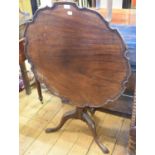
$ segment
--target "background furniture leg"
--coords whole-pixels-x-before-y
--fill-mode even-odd
[[[41,88],[40,83],[35,77],[35,80],[37,88],[39,99],[43,104],[43,98]]]
[[[23,80],[25,88],[26,93],[28,96],[31,92],[30,84],[29,81],[26,69],[25,63],[23,62],[24,63],[20,63],[20,67]]]

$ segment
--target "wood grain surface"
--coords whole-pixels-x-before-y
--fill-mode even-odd
[[[81,9],[77,7],[74,3],[63,2],[61,3],[56,3],[50,8],[48,7],[38,10],[34,16],[33,21],[27,25],[25,34],[26,42],[25,54],[31,63],[34,72],[39,81],[44,82],[52,93],[58,96],[66,98],[70,100],[70,103],[79,107],[99,107],[102,105],[119,97],[125,88],[125,83],[127,82],[130,72],[129,64],[125,54],[126,48],[122,39],[117,31],[109,28],[108,24],[101,15],[94,11],[85,8]]]

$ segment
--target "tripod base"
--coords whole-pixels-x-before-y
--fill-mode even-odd
[[[97,135],[96,130],[95,122],[93,121],[88,113],[88,112],[93,113],[93,111],[89,108],[77,108],[74,110],[70,111],[66,113],[65,113],[60,122],[61,123],[57,124],[59,125],[53,128],[48,128],[44,131],[47,133],[50,133],[58,130],[62,127],[67,120],[72,118],[77,119],[83,120],[88,126],[92,132],[94,139],[97,144],[103,152],[104,153],[109,153],[109,151],[106,146],[105,146],[99,142]]]

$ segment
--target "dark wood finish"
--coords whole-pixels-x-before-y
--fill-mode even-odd
[[[73,3],[55,3],[52,8],[44,8],[37,11],[31,24],[28,24],[25,35],[27,41],[26,54],[33,66],[33,70],[40,81],[44,82],[54,95],[62,96],[70,100],[70,103],[79,107],[83,107],[87,106],[98,107],[107,103],[107,102],[118,98],[124,90],[129,74],[129,66],[128,61],[125,56],[125,46],[118,32],[109,28],[108,24],[101,15],[94,11],[86,9],[80,9]],[[70,9],[64,9],[64,4],[70,5]],[[72,16],[67,14],[68,10],[72,12]]]
[[[27,95],[31,94],[31,90],[30,83],[27,73],[25,62],[26,58],[24,51],[25,44],[25,40],[23,37],[21,40],[20,38],[19,45],[19,63],[20,67],[23,80],[26,92]],[[43,98],[41,89],[40,82],[36,79],[38,78],[35,78],[36,84],[38,95],[38,97],[41,102],[42,104],[43,102]]]
[[[125,90],[123,95],[119,97],[116,101],[108,103],[109,104],[103,105],[104,106],[97,109],[97,110],[118,115],[125,117],[129,117],[130,119],[132,112],[132,106],[134,93],[135,89],[136,81],[136,71],[133,70],[128,80],[127,87]]]
[[[65,101],[69,101],[71,104],[76,106],[76,110],[66,113],[57,127],[46,129],[47,133],[55,131],[61,128],[66,121],[70,118],[80,119],[86,122],[93,134],[95,141],[104,153],[108,153],[108,149],[98,141],[94,122],[88,114],[88,111],[94,114],[94,108],[101,107],[111,101],[111,102],[120,97],[123,92],[130,73],[130,68],[126,54],[126,48],[122,39],[117,31],[110,28],[102,16],[96,12],[85,8],[83,9],[78,8],[74,3],[63,2],[61,3],[56,3],[50,8],[48,7],[38,10],[34,16],[33,21],[27,25],[25,36],[26,40],[25,53],[32,66],[33,71],[37,80],[45,83],[48,89],[55,95],[59,96]]]
[[[26,59],[26,57],[24,53],[24,42],[25,44],[24,38],[23,38],[19,40],[19,64],[22,64]]]
[[[35,78],[35,82],[37,87],[38,96],[40,101],[41,101],[42,104],[43,102],[43,98],[41,89],[41,85],[37,78]]]
[[[129,78],[127,85],[127,87],[124,93],[128,95],[134,96],[135,87],[136,83],[136,71],[132,71],[131,76]]]
[[[104,106],[96,109],[96,110],[105,112],[110,113],[112,114],[121,116],[130,118],[131,117],[132,107],[133,98],[132,96],[134,95],[134,91],[136,80],[136,72],[133,71],[130,77],[129,78],[127,85],[127,88],[126,88],[124,93],[126,94],[122,94],[117,100],[104,105],[102,105]],[[36,78],[36,83],[37,89],[39,100],[40,100],[42,104],[43,102],[43,97],[41,89],[40,83]],[[65,103],[69,103],[69,100],[65,98],[61,97],[62,102]]]
[[[20,39],[22,40],[19,40],[19,62],[21,73],[23,80],[26,93],[28,96],[31,92],[30,85],[28,77],[26,68],[25,63],[26,58],[24,52],[24,39]]]
[[[92,132],[94,139],[97,144],[101,149],[103,152],[104,153],[109,153],[109,151],[106,146],[105,146],[99,142],[97,135],[96,130],[95,122],[93,121],[88,113],[89,112],[92,110],[88,108],[75,108],[77,109],[68,112],[64,114],[64,116],[62,118],[60,123],[54,128],[48,128],[44,131],[46,131],[46,133],[50,133],[58,130],[62,127],[67,120],[71,118],[78,119],[79,119],[85,122],[88,126]]]
[[[129,96],[125,96],[123,95],[119,97],[116,101],[112,102],[111,102],[107,104],[102,107],[98,108],[96,108],[96,110],[110,113],[123,116],[126,117],[131,117],[132,107],[133,97]]]
[[[116,101],[110,102],[109,103],[104,105],[101,107],[96,108],[92,108],[92,111],[91,112],[99,111],[109,113],[120,116],[124,117],[131,118],[132,108],[133,96],[129,96],[124,94],[120,96]],[[69,103],[69,100],[67,100],[62,98],[62,102],[65,103]]]
[[[131,117],[132,109],[133,98],[135,89],[136,81],[136,72],[134,71],[133,70],[128,80],[127,87],[124,92],[124,94],[119,97],[116,101],[108,103],[109,104],[104,105],[98,109],[98,110],[114,114],[119,115],[126,117]]]

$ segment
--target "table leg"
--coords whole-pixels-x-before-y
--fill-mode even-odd
[[[44,131],[47,133],[49,133],[54,132],[58,130],[64,125],[67,120],[68,122],[68,120],[73,118],[74,119],[79,119],[85,122],[91,130],[95,141],[96,143],[103,152],[103,153],[107,154],[105,153],[109,153],[109,151],[106,146],[100,143],[97,136],[95,123],[89,115],[88,113],[89,107],[88,109],[86,108],[78,108],[77,106],[77,108],[64,114],[60,122],[56,127],[52,128],[48,128]]]

